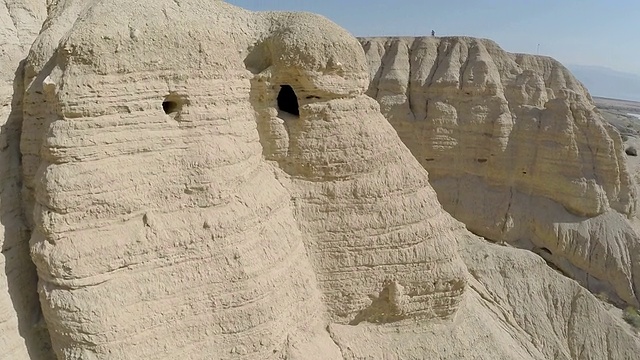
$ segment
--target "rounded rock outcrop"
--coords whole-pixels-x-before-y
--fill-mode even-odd
[[[41,304],[57,356],[61,358],[111,358],[133,353],[145,358],[165,358],[191,351],[211,357],[279,358],[288,353],[321,347],[337,358],[339,351],[325,330],[327,318],[344,323],[395,321],[408,318],[451,318],[458,308],[465,289],[465,270],[456,250],[456,236],[466,234],[462,226],[443,211],[427,181],[427,175],[386,123],[374,101],[364,95],[368,76],[364,55],[356,39],[324,18],[308,14],[251,13],[221,2],[171,1],[148,3],[67,2],[53,4],[52,15],[28,58],[29,72],[22,140],[25,207],[30,214],[32,258],[38,269]],[[286,98],[277,107],[280,90],[287,89]],[[58,48],[43,46],[54,40]]]

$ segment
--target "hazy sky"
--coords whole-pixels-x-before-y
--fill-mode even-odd
[[[252,10],[279,10],[308,11],[324,15],[357,36],[427,35],[434,29],[437,35],[464,35],[494,39],[506,51],[536,53],[539,44],[539,54],[550,55],[566,64],[595,65],[640,74],[640,0],[384,0],[230,0],[227,2]]]

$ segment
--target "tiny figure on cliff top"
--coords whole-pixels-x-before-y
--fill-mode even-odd
[[[435,30],[432,30],[431,33],[432,36],[435,36]]]

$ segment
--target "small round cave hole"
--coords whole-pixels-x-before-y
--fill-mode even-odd
[[[175,101],[167,100],[165,99],[162,104],[163,109],[165,113],[166,114],[170,114],[178,111],[178,107],[179,107],[178,103]]]
[[[281,85],[280,91],[277,97],[277,105],[280,110],[299,117],[299,106],[297,96],[293,88],[289,85]]]
[[[179,114],[182,110],[184,105],[188,104],[188,100],[186,100],[184,96],[175,93],[171,93],[163,99],[162,106],[163,110],[165,114],[174,116],[179,116]]]

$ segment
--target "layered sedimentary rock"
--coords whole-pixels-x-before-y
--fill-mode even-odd
[[[637,233],[627,220],[635,215],[637,195],[627,170],[620,137],[616,131],[602,120],[585,88],[558,62],[550,58],[508,53],[489,40],[458,37],[444,38],[427,37],[423,38],[383,38],[361,39],[369,63],[372,81],[367,93],[380,102],[382,111],[415,156],[429,172],[431,181],[443,206],[472,231],[495,241],[510,242],[535,251],[566,273],[596,292],[604,291],[630,304],[637,305],[640,286],[640,250]]]
[[[607,308],[576,283],[549,269],[543,259],[529,252],[486,244],[443,210],[424,170],[382,115],[378,103],[366,96],[369,74],[366,57],[358,41],[330,21],[311,14],[253,13],[216,1],[163,1],[149,2],[60,0],[49,2],[48,17],[25,62],[25,89],[15,90],[24,103],[17,113],[15,131],[11,134],[13,214],[24,234],[14,242],[25,247],[30,234],[31,257],[37,268],[41,306],[54,350],[40,354],[61,359],[300,359],[414,358],[583,359],[633,358],[640,344],[615,310]],[[9,352],[0,351],[0,359],[41,358],[16,346]],[[605,190],[619,196],[617,211],[632,214],[631,200],[625,203],[622,190]],[[10,321],[11,334],[0,334],[1,341],[27,338]],[[20,316],[38,317],[39,309],[20,308]],[[33,281],[19,280],[32,288],[24,293],[34,298]],[[22,205],[17,197],[22,184]]]
[[[288,169],[293,176],[293,197],[300,226],[311,238],[312,258],[327,299],[343,318],[353,318],[351,325],[362,321],[381,322],[406,318],[430,319],[451,317],[458,308],[465,285],[464,268],[457,254],[456,239],[466,234],[463,226],[443,211],[423,169],[398,140],[391,127],[379,113],[378,105],[369,97],[361,96],[354,99],[332,100],[324,104],[315,104],[302,111],[300,122],[288,127],[295,138],[290,144],[287,161],[292,161],[298,166]],[[354,318],[350,314],[369,305]],[[317,139],[337,139],[320,143]]]
[[[283,179],[291,190],[296,215],[302,230],[309,238],[307,247],[332,317],[336,321],[354,324],[362,321],[385,322],[407,318],[446,318],[455,313],[464,288],[464,269],[456,254],[455,237],[464,233],[463,227],[442,210],[427,180],[427,174],[402,144],[392,128],[380,113],[378,104],[363,94],[366,88],[368,71],[357,42],[342,31],[328,31],[329,26],[312,20],[302,19],[278,30],[258,44],[247,59],[247,67],[256,73],[252,89],[252,101],[259,115],[258,124],[266,158],[276,161],[286,175]],[[315,47],[320,47],[319,58],[309,58]],[[291,97],[294,109],[287,111],[287,94]],[[296,39],[296,34],[308,34],[304,38]]]
[[[543,259],[527,251],[488,243],[473,237],[463,237],[460,242],[460,253],[469,270],[469,290],[465,294],[461,308],[453,322],[424,322],[420,324],[390,324],[384,327],[365,326],[351,327],[335,324],[329,327],[333,339],[341,348],[344,359],[382,358],[399,359],[495,359],[505,360],[523,359],[624,359],[629,360],[636,359],[640,345],[640,339],[631,327],[621,319],[621,310],[599,301],[587,290],[548,267]]]
[[[252,40],[249,13],[218,2],[210,2],[205,12],[200,2],[124,3],[63,3],[39,38],[28,60],[34,75],[28,86],[22,142],[27,205],[33,204],[32,257],[39,270],[41,302],[55,351],[59,359],[116,358],[279,358],[308,331],[312,334],[323,317],[323,308],[300,233],[294,221],[286,189],[274,178],[272,169],[263,160],[254,115],[249,100],[249,72],[244,69],[242,52]],[[78,12],[85,12],[80,22],[68,21]],[[114,8],[129,9],[125,12],[113,12]]]
[[[456,250],[456,235],[465,230],[441,208],[427,180],[427,174],[399,140],[374,101],[364,95],[369,74],[359,42],[328,21],[310,14],[255,14],[218,2],[105,3],[58,2],[29,55],[22,139],[25,208],[32,228],[31,255],[38,269],[41,303],[58,358],[175,358],[279,358],[290,356],[329,358],[340,353],[324,328],[329,318],[344,323],[449,318],[455,314],[465,287],[465,270]],[[295,120],[277,115],[277,94],[285,84],[301,99]],[[276,147],[285,140],[269,129],[268,121],[288,121],[288,148],[277,153]]]
[[[20,153],[19,145],[21,121],[23,85],[23,68],[22,63],[31,44],[37,35],[46,14],[45,1],[23,1],[1,0],[0,6],[0,209],[0,359],[44,359],[49,354],[46,330],[43,326],[36,289],[37,278],[34,265],[30,260],[28,243],[29,233],[23,219],[20,191],[21,184]]]

